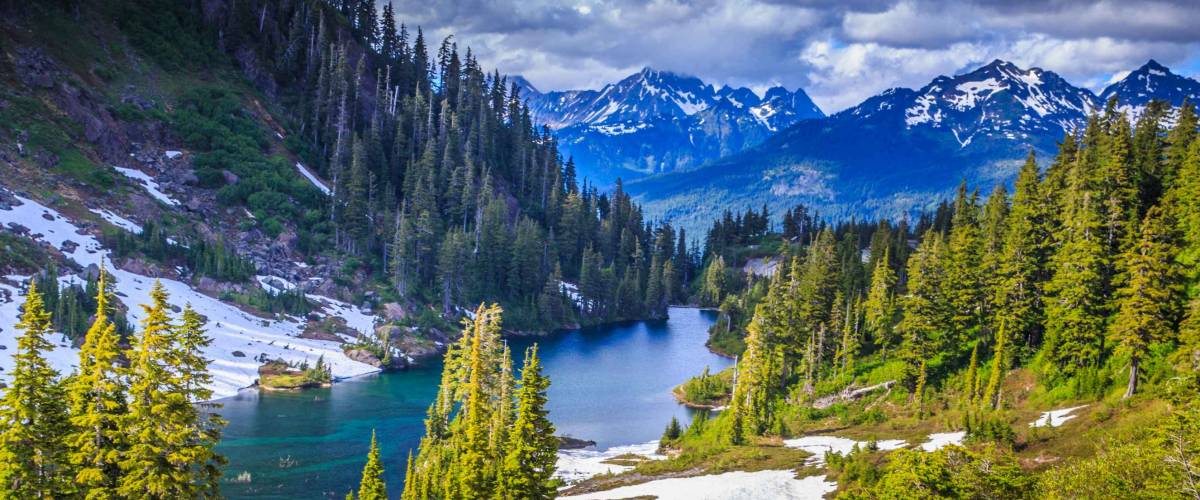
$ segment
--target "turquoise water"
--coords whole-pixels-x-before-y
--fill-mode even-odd
[[[290,393],[259,393],[251,390],[223,401],[222,415],[230,421],[219,449],[229,460],[222,492],[231,498],[340,498],[358,484],[372,429],[376,429],[385,463],[389,489],[395,497],[402,487],[404,463],[409,449],[415,450],[421,436],[426,409],[435,396],[440,376],[440,362],[402,372],[364,377],[335,384],[332,388]],[[704,348],[708,327],[715,319],[715,313],[687,308],[671,308],[669,320],[625,323],[563,332],[542,338],[517,338],[509,340],[518,366],[525,347],[537,341],[547,375],[551,378],[549,410],[559,434],[597,441],[599,448],[657,440],[672,415],[687,423],[689,411],[675,402],[669,389],[708,366],[715,372],[732,363]],[[251,480],[244,484],[233,479],[247,471]]]

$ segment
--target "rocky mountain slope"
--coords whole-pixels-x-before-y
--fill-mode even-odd
[[[1097,95],[1071,84],[1053,72],[1037,68],[1023,69],[1009,62],[998,60],[970,72],[954,76],[939,76],[920,89],[892,88],[857,105],[824,119],[801,121],[755,147],[686,172],[669,173],[627,183],[626,190],[644,203],[650,216],[671,218],[688,229],[701,228],[727,208],[735,211],[767,204],[777,213],[800,202],[815,207],[823,215],[900,215],[934,207],[963,179],[977,187],[1012,181],[1021,162],[1032,148],[1040,158],[1050,158],[1063,134],[1079,131],[1089,113],[1102,109],[1106,98],[1117,97],[1128,112],[1136,115],[1152,99],[1161,99],[1177,107],[1185,99],[1200,100],[1200,83],[1174,74],[1152,61]]]
[[[761,98],[748,88],[715,87],[695,77],[647,68],[599,90],[582,90],[542,92],[521,77],[515,80],[529,104],[534,120],[555,129],[563,155],[573,158],[580,178],[601,186],[608,186],[617,178],[630,179],[652,174],[688,169],[758,144],[774,133],[802,120],[825,116],[800,88],[793,92],[781,87],[769,88]]]

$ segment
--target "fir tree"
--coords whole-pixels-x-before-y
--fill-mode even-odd
[[[501,499],[547,499],[556,497],[556,490],[550,482],[557,459],[557,440],[554,436],[554,426],[548,419],[546,391],[550,381],[542,375],[536,345],[526,351],[524,364],[521,374],[521,386],[517,394],[517,418],[511,433],[495,497]]]
[[[168,295],[160,282],[156,281],[150,293],[152,304],[142,306],[146,316],[141,323],[142,331],[130,356],[130,393],[128,411],[122,427],[130,446],[120,462],[122,474],[118,487],[119,496],[146,498],[175,498],[192,497],[196,492],[194,477],[189,472],[192,457],[180,453],[182,446],[195,437],[192,418],[189,414],[190,402],[181,390],[180,380],[175,372],[173,343],[176,333],[168,313]]]
[[[1148,211],[1141,225],[1140,235],[1136,244],[1127,251],[1124,257],[1128,274],[1127,282],[1117,293],[1118,311],[1115,319],[1109,328],[1109,335],[1116,345],[1118,352],[1129,356],[1130,367],[1127,388],[1123,398],[1131,397],[1137,389],[1140,363],[1148,354],[1150,346],[1169,337],[1176,320],[1178,304],[1178,282],[1173,264],[1174,246],[1169,223],[1165,218],[1161,207],[1155,206]]]
[[[115,324],[109,320],[109,303],[111,292],[108,283],[108,276],[102,261],[97,284],[95,319],[86,334],[80,353],[79,371],[69,384],[69,397],[71,404],[71,421],[75,430],[68,438],[71,462],[76,469],[75,481],[90,499],[114,498],[120,475],[119,459],[125,450],[125,436],[121,427],[123,416],[126,412],[128,390],[121,365],[121,350]]]
[[[864,307],[864,312],[866,329],[872,335],[873,341],[880,347],[885,359],[887,347],[895,342],[894,336],[897,311],[893,288],[896,282],[896,276],[889,263],[890,249],[885,249],[882,258],[878,261],[872,274],[870,287]]]
[[[383,477],[384,470],[380,455],[380,451],[376,437],[375,431],[373,429],[370,448],[367,461],[363,469],[357,498],[360,500],[387,500],[387,489]]]
[[[58,375],[43,355],[54,347],[45,337],[51,333],[52,315],[45,309],[43,298],[35,283],[30,282],[20,320],[14,327],[22,332],[18,337],[11,382],[0,401],[0,496],[8,498],[46,499],[67,497],[73,492],[72,475],[65,438],[71,427],[68,419],[65,390],[57,379]]]

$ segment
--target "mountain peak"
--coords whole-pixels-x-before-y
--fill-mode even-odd
[[[1170,72],[1169,68],[1162,65],[1154,59],[1149,59],[1146,63],[1139,68],[1139,70],[1156,70],[1164,72]]]

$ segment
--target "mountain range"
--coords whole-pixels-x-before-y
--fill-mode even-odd
[[[761,97],[748,88],[716,87],[692,76],[645,68],[639,72],[598,90],[540,91],[521,76],[513,77],[530,109],[534,121],[555,129],[563,156],[573,158],[580,177],[602,187],[610,186],[618,177],[626,180],[654,174],[687,170],[758,144],[773,134],[802,120],[826,116],[801,89],[790,91],[782,87],[769,88]]]
[[[801,120],[747,149],[694,168],[651,176],[625,183],[626,190],[643,203],[648,216],[666,218],[692,230],[702,229],[725,209],[736,210],[767,205],[776,213],[801,202],[828,216],[900,216],[936,206],[962,179],[986,192],[997,182],[1010,182],[1031,148],[1043,160],[1051,157],[1063,135],[1082,128],[1089,114],[1102,109],[1108,98],[1117,98],[1121,110],[1135,119],[1150,101],[1158,98],[1178,107],[1185,99],[1200,100],[1200,82],[1174,73],[1152,60],[1097,94],[1073,85],[1055,73],[1038,68],[1022,69],[1007,61],[997,60],[969,72],[954,76],[939,76],[919,89],[891,88],[853,107],[824,118]]]

